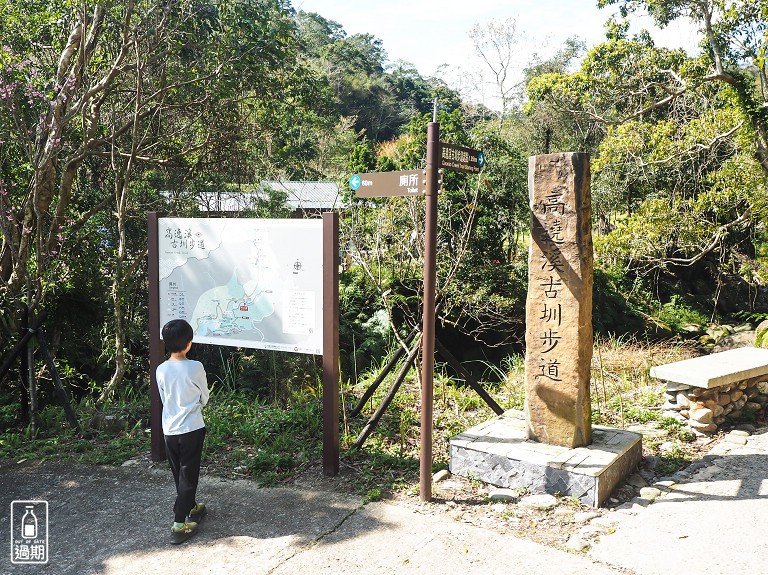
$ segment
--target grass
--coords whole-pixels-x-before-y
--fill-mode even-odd
[[[215,387],[205,414],[207,433],[202,463],[209,474],[253,479],[263,486],[281,485],[306,472],[317,473],[322,449],[322,419],[320,398],[313,387],[289,391],[285,404],[261,399],[251,392],[236,390],[237,381]],[[677,470],[691,460],[690,435],[676,421],[661,417],[662,388],[648,377],[650,366],[693,356],[694,348],[677,343],[651,343],[622,339],[598,340],[593,355],[591,392],[594,423],[623,427],[641,424],[656,426],[665,439],[647,438],[646,454],[656,454],[664,470]],[[358,418],[345,419],[341,440],[343,468],[352,472],[350,487],[370,502],[392,491],[413,491],[418,489],[420,434],[420,395],[417,373],[411,371],[380,423],[360,449],[350,448],[391,384],[391,379],[384,382]],[[123,431],[109,433],[92,431],[78,437],[69,428],[59,406],[49,406],[41,413],[44,431],[33,439],[27,431],[12,426],[16,408],[3,400],[0,410],[0,457],[14,460],[67,458],[86,463],[116,465],[149,452],[148,403],[140,394],[111,408],[128,422]],[[476,393],[450,377],[444,367],[438,364],[434,382],[435,392],[433,430],[434,471],[448,467],[449,438],[495,415]],[[512,356],[500,366],[487,366],[489,378],[501,382],[486,384],[489,392],[504,409],[523,409],[525,389],[524,364],[521,356]],[[356,387],[343,386],[342,395],[346,404],[354,403],[377,373],[364,374]],[[87,429],[94,409],[87,402],[76,407],[83,429]],[[674,441],[678,447],[662,453],[659,449],[663,442]]]
[[[22,462],[28,460],[45,461],[51,459],[61,459],[72,460],[88,464],[119,465],[148,451],[150,446],[150,438],[139,421],[129,429],[115,433],[88,431],[79,436],[69,426],[65,418],[63,409],[58,406],[48,406],[42,411],[43,430],[32,438],[28,427],[24,429],[6,428],[0,435],[0,457]],[[83,428],[87,428],[88,418],[81,410],[80,424]]]

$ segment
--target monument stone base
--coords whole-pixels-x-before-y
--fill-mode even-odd
[[[599,426],[592,426],[592,442],[589,446],[577,448],[560,447],[527,440],[525,416],[522,412],[510,410],[450,439],[450,471],[456,475],[477,479],[496,486],[514,489],[524,488],[531,493],[548,493],[576,497],[584,504],[596,507],[601,506],[619,482],[631,473],[642,457],[641,434]]]

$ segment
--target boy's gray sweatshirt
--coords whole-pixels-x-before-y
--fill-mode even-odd
[[[179,435],[203,428],[205,424],[202,415],[202,408],[207,404],[209,397],[206,374],[202,363],[194,360],[169,360],[159,365],[156,372],[158,389],[163,406],[162,420],[163,434],[168,435]]]

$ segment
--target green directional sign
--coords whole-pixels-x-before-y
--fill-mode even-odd
[[[410,170],[406,171],[354,174],[349,181],[350,188],[355,191],[357,198],[405,196],[415,196],[425,194],[425,178],[423,170]]]
[[[440,167],[451,170],[469,173],[479,173],[485,164],[485,157],[483,152],[468,147],[440,142]]]

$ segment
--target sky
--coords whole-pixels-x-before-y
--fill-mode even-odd
[[[390,62],[404,60],[415,65],[422,76],[438,76],[465,95],[488,104],[486,100],[494,90],[487,84],[478,91],[477,86],[484,84],[469,76],[485,73],[487,82],[487,70],[476,55],[468,34],[473,25],[514,18],[525,39],[520,45],[520,58],[516,65],[518,75],[535,52],[545,57],[554,54],[569,37],[577,36],[585,40],[588,48],[604,40],[604,22],[618,10],[613,6],[600,10],[595,0],[293,0],[294,9],[317,13],[340,24],[348,34],[369,33],[382,40]],[[689,23],[674,23],[662,31],[656,28],[648,16],[633,18],[631,30],[649,29],[658,45],[674,48],[681,47],[691,52],[696,51],[697,35],[695,27]]]

